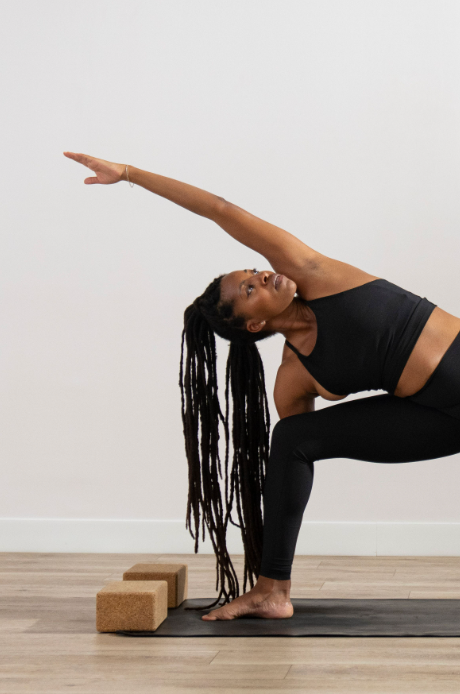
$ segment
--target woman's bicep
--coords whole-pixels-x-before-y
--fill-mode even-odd
[[[281,274],[285,274],[289,277],[298,270],[304,271],[308,268],[313,268],[324,256],[308,246],[291,233],[259,218],[239,207],[222,199],[213,220],[235,239],[265,257],[275,271]]]

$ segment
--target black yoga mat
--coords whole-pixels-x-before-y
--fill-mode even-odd
[[[154,631],[119,631],[114,633],[131,636],[168,637],[186,637],[217,636],[240,637],[256,636],[261,637],[340,636],[460,636],[460,600],[438,599],[314,599],[291,598],[295,613],[290,619],[264,619],[248,616],[226,621],[205,621],[200,618],[211,610],[196,611],[183,609],[189,606],[197,607],[213,603],[213,599],[186,599],[178,608],[168,608],[168,618]]]

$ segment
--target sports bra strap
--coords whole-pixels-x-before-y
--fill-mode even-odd
[[[300,353],[295,346],[293,346],[286,338],[285,343],[292,351],[293,351],[298,355],[300,355]]]

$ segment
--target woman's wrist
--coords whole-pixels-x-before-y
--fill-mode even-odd
[[[132,188],[134,186],[134,182],[131,179],[130,169],[133,168],[126,164],[124,168],[122,180],[126,180]]]
[[[139,179],[139,175],[150,173],[145,171],[144,171],[135,167],[131,165],[125,165],[123,180],[128,181],[132,183],[137,183],[138,185],[142,185]]]
[[[123,170],[121,174],[121,179],[119,180],[126,181],[131,180],[131,176],[129,174],[130,165],[124,165],[123,168]],[[128,177],[129,175],[129,179]]]

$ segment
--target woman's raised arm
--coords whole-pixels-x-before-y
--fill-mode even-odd
[[[177,204],[194,213],[212,220],[239,242],[264,256],[275,270],[296,280],[297,271],[302,278],[306,268],[315,268],[324,256],[315,251],[289,232],[259,218],[218,196],[189,184],[123,164],[118,164],[95,158],[87,155],[64,152],[65,156],[86,166],[97,175],[85,179],[85,184],[111,184],[128,179],[126,173],[128,172],[129,181],[138,185]]]

